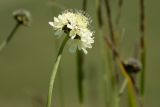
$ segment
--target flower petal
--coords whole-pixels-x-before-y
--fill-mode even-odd
[[[54,26],[53,22],[48,22],[50,26]]]
[[[81,49],[84,51],[85,55],[86,54],[88,53],[86,49],[84,48]]]
[[[76,35],[76,31],[75,30],[71,30],[69,36],[72,38],[70,39],[74,39]]]
[[[57,22],[59,22],[58,18],[54,17],[54,21]]]

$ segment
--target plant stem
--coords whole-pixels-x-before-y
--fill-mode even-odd
[[[113,100],[114,98],[113,105],[114,107],[118,107],[119,106],[118,102],[120,102],[116,99],[119,99],[118,91],[118,87],[119,77],[118,66],[116,62],[116,54],[113,52],[112,51],[113,63],[112,61],[113,65],[113,69],[112,71],[114,72],[111,72],[113,76],[112,75],[112,80],[113,88],[112,86],[113,94]],[[108,23],[109,35],[111,42],[115,47],[116,45],[116,43],[114,31],[114,26],[112,20],[112,15],[111,6],[109,0],[105,0],[105,4],[106,8]]]
[[[137,107],[136,94],[135,92],[136,90],[134,86],[134,84],[131,77],[130,76],[124,67],[123,62],[121,59],[120,55],[113,43],[111,41],[110,42],[108,38],[105,38],[107,45],[111,48],[112,52],[113,53],[114,53],[116,61],[117,61],[117,65],[118,64],[122,74],[125,78],[126,80],[127,78],[128,84],[128,89],[129,99],[129,103],[131,107]]]
[[[109,29],[110,35],[109,33],[110,37],[110,38],[114,45],[115,43],[115,37],[113,27],[112,19],[111,10],[109,2],[109,0],[105,0],[105,2],[107,14],[108,19]]]
[[[96,8],[97,14],[98,24],[101,29],[103,25],[102,12],[102,0],[97,0],[96,4],[97,2],[96,6],[97,4]]]
[[[140,82],[141,95],[144,96],[145,84],[145,76],[146,62],[146,47],[145,38],[146,40],[145,32],[146,28],[145,30],[145,19],[146,21],[145,17],[145,13],[144,0],[140,0],[140,29],[141,35],[140,40],[141,52],[141,56],[142,70]]]
[[[0,50],[1,52],[10,41],[13,37],[15,33],[20,26],[21,24],[17,22],[16,23],[16,24],[8,36],[6,40],[4,40],[0,46]]]
[[[78,91],[80,103],[83,103],[83,96],[84,98],[83,91],[83,81],[84,77],[83,68],[83,53],[82,52],[78,50],[77,53],[77,68],[78,74],[77,72],[78,86]]]
[[[125,77],[125,80],[124,80],[119,92],[119,96],[121,96],[123,93],[127,85],[128,81]]]
[[[116,19],[116,26],[118,27],[121,16],[121,13],[123,4],[123,0],[118,0],[118,11],[117,9],[118,13]]]
[[[84,57],[82,52],[78,50],[77,53],[77,75],[78,89],[79,100],[82,105],[83,103],[83,96],[84,98],[83,91],[83,82],[84,76],[83,69],[83,65]],[[85,11],[86,11],[87,7],[87,0],[83,0],[82,5],[82,10]]]
[[[115,37],[113,24],[112,19],[112,14],[110,13],[112,13],[110,4],[109,0],[105,0],[106,9],[107,13],[108,25],[109,31],[110,35],[109,33],[110,39],[111,41],[114,46],[116,46],[116,42]],[[113,54],[112,57],[113,55],[113,60],[114,68],[115,68],[113,73],[115,74],[113,74],[115,79],[114,82],[117,86],[118,84],[119,75],[117,65],[115,59],[116,56],[115,53],[111,53]]]
[[[86,12],[87,6],[87,0],[83,0],[82,8],[84,12],[85,10]]]
[[[12,38],[15,33],[20,25],[21,24],[17,22],[13,29],[9,35],[6,40],[7,43],[9,43],[9,42]]]
[[[50,80],[48,94],[47,102],[47,106],[45,107],[51,107],[52,97],[53,88],[56,75],[56,74],[58,70],[59,65],[61,58],[64,47],[67,42],[69,38],[67,34],[66,36],[62,43],[57,56],[56,61],[53,68]]]
[[[124,77],[127,79],[128,83],[128,89],[129,101],[130,107],[138,107],[137,102],[137,100],[135,90],[132,79],[131,78],[125,69],[120,59],[117,57],[117,60],[119,64],[120,69]]]

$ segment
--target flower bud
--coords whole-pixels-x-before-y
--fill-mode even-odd
[[[31,15],[29,11],[21,9],[14,11],[13,14],[14,17],[17,22],[25,26],[30,26],[31,22]]]
[[[124,64],[123,64],[125,68],[128,73],[138,73],[142,68],[140,61],[139,61],[136,59],[134,59],[132,58],[124,62]]]

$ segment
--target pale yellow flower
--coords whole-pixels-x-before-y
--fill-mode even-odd
[[[65,11],[65,12],[58,16],[59,17],[54,17],[54,21],[49,23],[53,28],[55,31],[55,35],[59,37],[65,34],[68,34],[70,38],[69,43],[70,49],[69,47],[70,52],[76,52],[77,49],[82,50],[83,50],[86,55],[87,53],[86,47],[87,48],[92,48],[92,45],[90,44],[94,43],[93,32],[90,31],[88,27],[89,27],[90,21],[90,19],[84,15],[83,14],[83,13],[78,11],[74,12],[69,11]]]

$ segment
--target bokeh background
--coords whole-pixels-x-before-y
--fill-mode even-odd
[[[0,44],[5,39],[12,29],[16,23],[12,16],[12,12],[17,9],[26,9],[30,11],[32,15],[32,23],[31,27],[27,27],[21,26],[16,33],[11,41],[6,47],[0,54],[0,107],[43,107],[47,96],[48,84],[52,68],[60,41],[55,38],[54,37],[52,28],[48,25],[48,21],[50,21],[62,11],[66,8],[67,9],[81,9],[82,5],[82,0],[55,0],[56,2],[52,4],[52,1],[42,0],[0,0]],[[160,33],[159,27],[160,28],[159,22],[160,16],[159,12],[160,6],[159,7],[160,1],[158,0],[145,0],[146,11],[147,17],[147,65],[146,86],[145,103],[145,107],[160,107],[160,98],[159,100],[160,92],[160,79],[159,77],[160,73],[159,71],[160,67],[159,65],[160,51],[159,43],[160,37],[158,36]],[[60,99],[63,94],[64,107],[72,107],[79,106],[77,94],[76,63],[75,61],[76,55],[68,52],[66,46],[62,60],[60,69],[58,75],[56,79],[54,102],[56,107],[61,107]],[[85,88],[85,102],[86,106],[91,107],[104,107],[104,100],[102,78],[101,64],[100,62],[98,50],[98,43],[96,40],[93,49],[89,49],[89,54],[85,56],[85,80],[84,84]],[[134,45],[137,41],[139,36],[139,9],[138,0],[124,0],[124,5],[122,9],[122,15],[120,23],[121,28],[125,29],[125,33],[120,46],[122,56],[126,59],[132,55],[134,49]],[[92,17],[93,21],[92,25],[95,32],[95,40],[100,37],[98,34],[97,21],[95,8],[96,4],[96,0],[88,0],[87,13]],[[112,0],[111,3],[113,11],[116,13],[116,4],[117,0]]]

